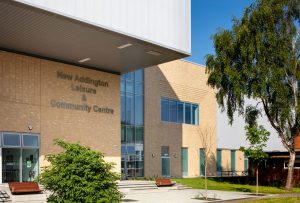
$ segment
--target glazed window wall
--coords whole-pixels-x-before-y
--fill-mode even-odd
[[[0,132],[0,152],[2,160],[1,168],[1,174],[2,182],[26,182],[33,181],[37,177],[39,170],[39,136],[36,134],[27,133],[7,132]]]
[[[144,73],[143,69],[141,69],[136,71],[121,75],[121,155],[121,169],[123,178],[142,176],[144,175]]]
[[[161,98],[161,121],[166,122],[191,124],[192,125],[199,125],[199,105],[197,104],[190,103],[186,102],[178,101],[166,98]]]

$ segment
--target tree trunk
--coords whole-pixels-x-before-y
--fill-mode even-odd
[[[206,172],[207,170],[206,169],[207,167],[205,163],[205,194],[206,192],[205,197],[206,201],[208,199],[208,195],[207,192],[208,194],[207,189],[207,177]]]
[[[258,166],[256,169],[256,194],[258,197],[258,175],[259,177],[258,170]]]
[[[295,151],[291,151],[290,154],[290,156],[288,166],[288,171],[287,180],[286,184],[285,189],[289,191],[292,190],[293,187],[292,184],[294,170],[294,166],[296,154]]]

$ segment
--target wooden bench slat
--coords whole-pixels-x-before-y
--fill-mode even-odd
[[[37,183],[33,182],[12,182],[8,183],[10,189],[12,193],[31,193],[42,192],[42,191],[39,187]]]
[[[176,183],[174,183],[169,179],[156,179],[156,184],[158,187],[161,186],[172,186]]]

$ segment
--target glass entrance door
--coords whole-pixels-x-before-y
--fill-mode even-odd
[[[38,167],[39,150],[37,149],[22,149],[22,182],[26,182],[33,181],[36,176],[37,176],[39,168]]]
[[[5,182],[19,182],[20,180],[20,159],[21,151],[20,149],[10,148],[3,148],[2,151],[2,181]]]
[[[38,174],[39,170],[39,139],[37,135],[24,133],[25,134],[18,133],[4,132],[0,132],[0,156],[2,151],[2,165],[1,163],[2,169],[2,175],[0,173],[0,177],[2,176],[2,182],[24,182],[33,181]]]

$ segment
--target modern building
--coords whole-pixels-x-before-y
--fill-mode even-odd
[[[45,155],[59,152],[52,139],[59,138],[89,146],[93,149],[103,152],[106,160],[115,164],[115,170],[127,177],[146,176],[187,177],[204,176],[204,164],[208,164],[207,175],[214,176],[225,170],[232,171],[237,169],[236,164],[241,160],[242,155],[231,151],[231,168],[226,168],[223,163],[228,164],[226,152],[218,156],[216,137],[216,103],[214,90],[206,85],[207,77],[204,67],[180,59],[191,54],[190,19],[190,0],[175,0],[169,1],[149,0],[89,0],[18,0],[16,1],[0,1],[0,117],[0,182],[21,181],[31,181],[47,163],[44,159]],[[209,147],[212,153],[205,163],[205,149]],[[204,139],[203,134],[209,135]]]
[[[121,76],[121,114],[122,170],[123,178],[139,176],[156,177],[156,176],[175,177],[195,177],[204,176],[205,168],[205,162],[208,161],[207,176],[242,176],[247,175],[248,163],[242,151],[230,149],[217,149],[216,112],[217,107],[215,95],[215,91],[207,85],[207,74],[205,74],[205,67],[197,64],[182,60],[174,61],[146,68],[146,69],[128,73]],[[205,160],[205,151],[208,147],[210,151],[210,157]]]
[[[30,181],[37,175],[42,167],[46,165],[44,158],[46,154],[58,152],[58,148],[53,145],[53,138],[60,138],[73,142],[79,142],[92,148],[103,152],[107,160],[116,164],[115,170],[121,173],[121,143],[120,74],[186,57],[191,54],[191,27],[190,0],[174,0],[170,1],[148,0],[133,1],[129,0],[45,0],[17,0],[13,1],[0,1],[0,118],[0,182],[19,181]],[[137,76],[134,82],[137,87],[141,82]],[[138,91],[135,97],[142,97]],[[144,130],[135,127],[134,130]]]

